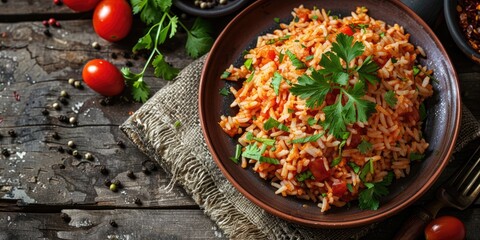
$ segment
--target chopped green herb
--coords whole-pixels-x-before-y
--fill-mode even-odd
[[[273,158],[266,157],[262,156],[262,150],[258,148],[255,144],[252,144],[248,145],[242,154],[242,158],[243,157],[256,160],[260,162],[264,162],[272,164],[280,164],[280,163],[277,159]]]
[[[313,20],[317,20],[318,18],[318,16],[316,15],[314,15],[310,18]]]
[[[280,18],[276,17],[273,19],[275,23],[280,23]]]
[[[398,61],[396,58],[392,57],[391,60],[392,63],[397,63]]]
[[[268,131],[275,127],[283,131],[288,132],[290,131],[288,127],[279,122],[271,117],[264,123],[264,125],[263,126],[266,131]]]
[[[225,71],[224,71],[221,76],[220,78],[223,79],[227,79],[231,74],[231,72]]]
[[[359,170],[360,172],[360,167],[353,162],[348,162],[347,164],[351,167],[354,172],[354,173],[358,174]]]
[[[293,109],[288,109],[288,111],[287,109],[288,113],[294,113],[296,111]]]
[[[242,56],[244,56],[250,53],[249,52],[248,50],[244,50],[242,53]]]
[[[385,93],[384,98],[387,104],[392,108],[394,108],[396,106],[397,102],[397,98],[394,91],[390,90]]]
[[[352,184],[348,183],[347,182],[347,186],[346,184],[348,190],[352,193],[354,192],[354,190]]]
[[[306,57],[305,60],[308,61],[312,60],[314,57],[313,55],[310,55]]]
[[[290,59],[292,61],[292,65],[296,67],[296,69],[303,69],[307,68],[305,64],[306,63],[304,63],[300,60],[297,58],[297,56],[288,50],[286,52],[287,55]]]
[[[420,161],[424,159],[425,155],[423,154],[417,153],[415,152],[411,152],[409,155],[410,162],[411,161]]]
[[[247,137],[245,138],[249,141],[253,140],[254,135],[253,134],[252,132],[247,132],[245,137]]]
[[[369,164],[373,161],[372,160],[368,160],[370,161],[366,163],[360,172],[359,177],[364,183],[365,181],[365,179],[367,175],[371,170],[371,168],[372,164]]]
[[[248,82],[252,81],[253,78],[255,73],[255,70],[253,70],[247,79],[246,82]]]
[[[372,151],[373,145],[371,143],[365,140],[362,140],[360,144],[357,146],[359,147],[357,147],[360,152],[360,153],[365,154],[369,152],[371,149]]]
[[[413,66],[413,72],[414,76],[418,75],[420,72],[420,68],[417,67],[419,66]]]
[[[236,147],[235,155],[234,157],[230,157],[230,158],[234,163],[238,163],[239,160],[241,156],[242,151],[240,150],[242,150],[242,146],[239,144],[237,144]]]
[[[221,89],[220,89],[219,93],[224,96],[228,96],[230,93],[230,91],[225,87]]]
[[[298,174],[296,176],[297,181],[302,182],[308,179],[314,180],[315,179],[311,171],[309,170],[306,171]]]
[[[271,83],[273,88],[276,95],[279,95],[279,90],[281,82],[283,78],[281,74],[277,72],[275,72]]]
[[[322,133],[312,135],[307,137],[295,139],[291,140],[291,143],[294,144],[301,143],[314,142],[316,141],[324,135],[324,132],[320,132]]]
[[[420,120],[423,121],[425,120],[427,116],[426,109],[424,103],[421,103],[419,107],[419,110]]]
[[[303,44],[301,44],[302,49],[303,48],[308,48]]]
[[[263,143],[268,146],[273,146],[275,144],[275,140],[274,139],[262,138],[253,137],[253,141],[254,140],[258,142]]]
[[[307,122],[309,126],[313,126],[314,125],[318,123],[316,122],[318,122],[315,118],[311,117],[307,120]]]
[[[248,59],[244,62],[244,66],[249,70],[252,70],[252,67],[253,59],[250,58]]]
[[[330,166],[333,167],[337,166],[341,161],[342,159],[342,157],[340,156],[337,157],[332,160],[334,161],[332,161]]]
[[[178,129],[181,125],[181,123],[178,119],[174,124],[174,128]]]
[[[279,63],[281,64],[283,61],[285,55],[282,50],[279,54]]]
[[[364,183],[364,184],[367,188],[360,192],[358,200],[359,200],[359,208],[364,209],[377,210],[379,206],[379,201],[380,197],[386,196],[389,192],[387,187],[390,185],[393,179],[393,173],[389,172],[382,182],[376,183]]]
[[[382,32],[378,35],[382,38],[385,37],[385,33],[383,32]]]
[[[296,16],[295,15],[294,22],[299,22],[299,18],[300,17]]]

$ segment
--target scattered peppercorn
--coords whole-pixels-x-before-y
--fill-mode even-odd
[[[92,45],[93,48],[97,50],[100,50],[101,48],[100,44],[97,42],[93,42]]]
[[[60,93],[60,96],[66,98],[70,97],[69,96],[68,93],[64,90],[63,89]]]
[[[142,205],[142,202],[140,198],[136,197],[134,200],[134,203],[138,205]]]
[[[51,31],[50,33],[49,29],[45,29],[43,32],[45,36],[50,37],[52,36]]]
[[[75,79],[71,78],[70,79],[69,77],[68,82],[70,85],[74,85],[75,81]]]
[[[111,183],[109,187],[109,189],[113,192],[117,192],[118,190],[117,185],[116,185],[113,183]]]
[[[113,181],[112,179],[112,184],[114,184],[118,187],[121,187],[121,183],[118,179],[114,179]]]
[[[118,227],[118,225],[114,220],[110,220],[109,224],[113,227]]]
[[[74,124],[78,123],[77,122],[76,118],[74,117],[70,117],[69,119],[69,123]]]
[[[58,99],[63,105],[67,105],[68,104],[68,100],[64,97],[60,96]]]
[[[117,57],[118,57],[116,53],[112,52],[111,55],[112,60],[113,59],[117,59]]]
[[[75,148],[75,143],[74,142],[70,140],[70,141],[67,142],[68,147],[73,148]]]
[[[105,99],[102,99],[99,101],[102,106],[106,106],[107,105]]]
[[[73,150],[71,149],[66,149],[66,153],[70,155],[74,154],[73,153]]]
[[[151,161],[147,161],[144,163],[144,167],[149,171],[152,172],[157,170],[157,169],[156,165],[152,162]]]
[[[57,140],[61,139],[60,138],[59,134],[56,132],[55,131],[52,135],[52,139],[53,138]]]
[[[49,115],[49,111],[47,109],[43,109],[42,112],[42,114],[46,116]]]
[[[134,171],[128,170],[126,176],[127,174],[127,178],[128,177],[131,179],[135,179],[136,177],[133,172]]]
[[[3,156],[8,157],[10,156],[10,151],[9,153],[8,149],[2,149],[1,153],[2,153]]]
[[[63,153],[66,151],[62,148],[64,147],[59,146],[57,149],[58,152]]]
[[[13,130],[9,130],[8,133],[12,138],[13,136],[13,138],[17,136],[16,132]]]
[[[61,169],[65,169],[66,168],[64,164],[59,164],[59,168]]]
[[[124,145],[123,141],[119,140],[119,142],[118,140],[116,144],[121,148],[124,149],[125,147],[125,143]]]
[[[85,159],[89,160],[93,160],[93,155],[92,154],[87,152],[86,154],[85,152]]]
[[[64,123],[68,122],[68,120],[67,116],[63,115],[60,115],[58,118],[58,119],[60,122],[64,122]]]
[[[77,80],[74,82],[74,87],[80,89],[82,88],[81,82]]]
[[[100,173],[104,175],[107,175],[108,173],[108,169],[103,165],[101,165],[100,168]]]
[[[61,215],[60,215],[63,220],[68,223],[69,222],[71,221],[71,217],[67,214],[63,212],[62,211]]]
[[[108,187],[112,184],[111,183],[110,179],[105,179],[104,181],[104,185],[107,187]]]
[[[81,156],[77,150],[73,150],[72,154],[75,158],[80,159],[81,157]]]
[[[130,59],[130,53],[125,51],[124,53],[123,51],[123,57],[126,59]]]
[[[133,67],[133,63],[130,61],[126,61],[125,65],[128,67]]]
[[[56,102],[52,104],[52,107],[56,110],[60,110],[61,108],[61,106],[57,103]]]
[[[147,175],[149,175],[151,173],[144,165],[142,168],[142,172]]]

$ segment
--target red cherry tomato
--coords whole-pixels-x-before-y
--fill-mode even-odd
[[[97,3],[101,0],[63,0],[63,3],[71,9],[78,12],[83,12],[92,10],[96,7]]]
[[[82,76],[84,81],[90,88],[104,96],[114,96],[120,94],[123,90],[125,86],[124,78],[121,73],[114,65],[107,61],[102,59],[95,59],[88,62],[84,67],[82,72]]]
[[[313,161],[310,162],[308,166],[309,170],[311,171],[313,176],[314,176],[316,181],[322,181],[326,179],[331,175],[330,171],[327,171],[324,165],[324,161],[322,156],[321,158],[317,158]]]
[[[465,239],[466,233],[464,224],[458,218],[451,216],[442,216],[431,221],[426,227],[424,232],[426,240],[461,240]]]
[[[127,1],[123,0],[102,0],[95,9],[93,16],[93,24],[95,32],[101,37],[106,40],[112,42],[120,40],[124,38],[129,32],[131,28],[132,22],[132,11],[130,6]]]
[[[339,32],[343,33],[350,36],[354,36],[352,35],[354,34],[352,29],[347,25],[345,25],[339,29]]]

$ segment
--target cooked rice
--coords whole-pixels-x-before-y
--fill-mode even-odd
[[[343,206],[349,201],[358,197],[359,191],[366,188],[359,176],[347,163],[352,162],[362,168],[371,158],[373,160],[374,174],[368,173],[365,178],[366,183],[382,181],[389,171],[393,171],[397,179],[406,176],[410,170],[410,153],[423,154],[429,145],[422,137],[419,112],[420,104],[433,93],[431,82],[432,71],[420,66],[420,73],[414,76],[412,68],[416,65],[417,55],[425,56],[424,50],[409,43],[409,34],[404,31],[403,27],[396,24],[390,26],[367,15],[367,9],[360,7],[349,16],[339,19],[328,15],[324,9],[309,10],[301,6],[293,11],[293,17],[299,19],[288,24],[281,23],[279,29],[258,38],[256,47],[248,51],[244,58],[253,60],[251,72],[245,66],[237,67],[231,66],[226,70],[232,74],[227,79],[234,81],[247,78],[253,74],[251,82],[244,81],[241,89],[230,88],[235,97],[231,107],[239,108],[236,116],[222,116],[219,123],[223,130],[232,137],[239,135],[239,142],[243,147],[255,141],[245,139],[247,131],[259,138],[276,139],[273,147],[269,146],[263,155],[278,159],[280,164],[261,163],[254,160],[241,158],[241,167],[246,168],[249,164],[263,178],[271,181],[271,185],[277,189],[275,193],[284,196],[292,195],[317,202],[322,211],[326,211],[333,206]],[[314,142],[293,145],[290,140],[309,136],[325,131],[319,123],[309,127],[308,118],[325,121],[325,115],[322,110],[326,103],[314,109],[308,109],[304,100],[297,97],[290,93],[290,86],[286,81],[282,81],[277,96],[271,85],[273,74],[277,71],[286,79],[292,83],[297,83],[297,78],[311,70],[297,70],[287,55],[279,64],[279,52],[284,53],[288,49],[308,66],[320,70],[319,64],[322,54],[329,51],[340,27],[351,24],[369,24],[366,28],[354,31],[354,40],[364,44],[366,51],[356,60],[355,65],[361,64],[368,55],[380,66],[377,75],[381,81],[375,85],[368,83],[368,90],[364,99],[376,103],[376,112],[372,114],[366,123],[356,123],[347,127],[351,133],[342,152],[342,161],[335,167],[329,166],[338,153],[338,148],[341,142],[332,135],[324,135]],[[296,179],[297,175],[309,168],[315,161],[331,173],[329,177],[321,181],[310,179],[300,182]],[[268,131],[264,130],[263,123],[271,117],[290,128],[290,132],[284,132],[275,128]],[[352,139],[360,133],[362,139],[372,143],[372,150],[365,154],[360,153]],[[331,187],[339,181],[351,184],[353,191],[347,191],[339,196]],[[397,99],[396,106],[390,107],[383,97],[388,90],[393,90]],[[268,57],[268,52],[275,51],[275,58],[272,62]],[[287,40],[273,42],[271,40],[290,35]],[[355,76],[349,80],[351,84],[359,80]],[[264,143],[256,143],[260,149]],[[313,58],[305,59],[313,54]]]

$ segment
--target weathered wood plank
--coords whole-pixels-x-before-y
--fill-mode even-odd
[[[52,0],[9,0],[0,2],[0,22],[10,22],[29,21],[36,20],[40,21],[46,19],[48,20],[50,17],[54,17],[58,19],[72,19],[87,18],[91,16],[92,12],[78,13],[74,12],[64,5],[55,5]]]
[[[67,83],[68,78],[80,79],[82,66],[91,58],[106,58],[120,67],[127,61],[132,62],[136,71],[146,62],[142,57],[137,60],[123,57],[123,53],[128,52],[132,45],[129,41],[118,44],[111,44],[98,38],[87,20],[68,21],[49,38],[43,34],[43,26],[39,23],[0,24],[0,32],[6,32],[6,37],[0,38],[0,135],[0,148],[9,150],[11,157],[0,156],[0,198],[9,199],[20,199],[25,203],[33,203],[41,205],[61,205],[76,204],[94,206],[113,206],[132,207],[134,197],[140,197],[144,207],[184,206],[196,206],[180,187],[175,187],[171,190],[166,188],[170,180],[165,172],[157,171],[148,176],[141,172],[142,166],[149,160],[117,128],[129,115],[129,111],[135,111],[142,104],[115,98],[112,106],[102,106],[99,101],[103,98],[88,88],[81,90],[75,88]],[[181,47],[184,41],[180,39],[169,44],[164,52],[168,59],[177,67],[183,67],[191,61],[185,54]],[[70,139],[76,143],[76,150],[82,155],[89,151],[94,156],[94,160],[78,159],[69,154],[57,152],[58,147],[69,148],[65,145]],[[106,178],[121,180],[124,186],[119,193],[112,193],[103,183]],[[59,103],[58,98],[61,90],[65,90],[69,93],[68,104],[58,111],[51,108],[54,102]],[[168,82],[152,77],[151,72],[146,80],[155,92]],[[77,124],[62,123],[59,119],[61,115],[77,118]],[[128,169],[134,172],[138,179],[132,180],[125,176]],[[102,47],[99,51],[90,47],[93,41],[99,41]],[[99,170],[104,165],[109,171],[108,176],[102,175]],[[15,130],[17,137],[11,137],[6,133],[10,130]],[[127,147],[121,148],[116,144],[120,139]],[[61,138],[57,140],[52,136],[55,131]],[[117,53],[118,57],[114,60],[110,53]],[[49,115],[41,114],[44,109],[48,109]]]
[[[87,211],[83,210],[63,210],[62,212],[68,215],[71,219],[68,223],[63,220],[60,213],[20,213],[4,212],[0,213],[0,239],[225,239],[222,233],[208,217],[203,214],[202,210],[147,210],[149,209],[138,210],[116,209],[118,210],[109,210],[97,211],[91,210]],[[112,219],[118,226],[114,227],[109,223]]]

